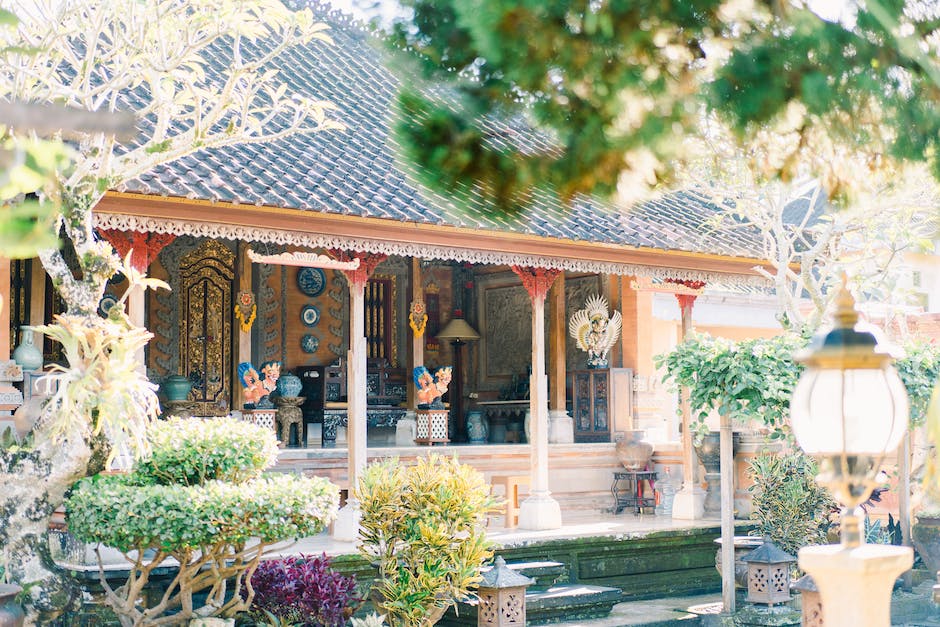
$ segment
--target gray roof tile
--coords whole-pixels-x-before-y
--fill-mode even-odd
[[[391,133],[391,109],[400,80],[383,66],[381,49],[363,27],[318,3],[310,5],[319,19],[330,24],[333,46],[318,43],[285,52],[281,59],[281,77],[292,92],[333,102],[338,108],[332,115],[347,125],[348,130],[291,137],[266,144],[238,145],[203,151],[157,168],[121,186],[122,190],[167,196],[182,196],[421,223],[471,227],[480,230],[516,231],[549,237],[662,249],[759,257],[762,251],[757,233],[744,229],[731,233],[709,227],[708,221],[719,209],[693,194],[682,192],[649,201],[626,213],[591,198],[577,197],[569,207],[562,206],[553,194],[537,189],[528,207],[518,215],[506,216],[487,211],[477,190],[454,192],[455,202],[441,193],[418,188],[403,171]],[[529,151],[553,150],[548,136],[534,132],[518,119],[506,121],[487,119],[482,126],[496,134],[492,142],[515,145]]]

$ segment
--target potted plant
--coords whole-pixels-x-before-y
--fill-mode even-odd
[[[489,488],[480,472],[451,458],[433,454],[418,459],[414,466],[403,466],[396,457],[375,463],[367,468],[356,489],[361,509],[360,552],[376,566],[378,573],[372,596],[373,602],[392,627],[415,627],[433,624],[459,599],[467,598],[480,578],[480,568],[493,554],[485,533],[485,523],[488,515],[497,511],[500,503],[489,495]]]

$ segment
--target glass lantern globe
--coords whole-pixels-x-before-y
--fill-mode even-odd
[[[879,338],[877,332],[858,324],[858,317],[851,294],[844,286],[838,294],[834,328],[816,339],[809,349],[794,358],[807,366],[793,393],[790,405],[790,420],[795,438],[803,450],[819,460],[820,473],[816,480],[833,490],[834,497],[846,507],[843,517],[843,543],[855,546],[860,542],[856,507],[867,499],[876,485],[875,478],[886,455],[895,452],[907,429],[909,410],[906,391],[893,365],[895,356]]]

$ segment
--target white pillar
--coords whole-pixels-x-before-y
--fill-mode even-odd
[[[840,545],[812,546],[799,550],[799,566],[811,575],[820,593],[826,627],[889,627],[891,594],[896,578],[913,565],[913,550],[909,547],[864,544],[854,548],[847,548]]]
[[[682,489],[676,494],[673,503],[672,518],[678,520],[696,520],[704,518],[704,511],[705,491],[700,486],[698,476],[698,459],[692,444],[691,423],[691,415],[688,399],[688,390],[682,389],[680,393],[680,399],[682,411],[682,437],[683,482]],[[681,341],[685,341],[692,330],[692,306],[684,307],[680,303],[682,331]]]
[[[367,354],[364,318],[364,297],[365,281],[349,281],[350,301],[350,349],[347,354],[347,436],[348,458],[349,496],[346,504],[339,512],[334,527],[333,537],[337,540],[350,542],[357,541],[361,514],[358,501],[353,497],[354,489],[362,475],[367,462],[367,403],[366,386]]]
[[[722,544],[721,548],[722,564],[722,590],[723,610],[724,614],[734,614],[735,608],[734,528],[733,509],[734,485],[734,464],[732,422],[730,416],[722,415],[720,419],[720,462],[721,484],[721,530]]]
[[[532,296],[532,374],[530,380],[530,407],[531,419],[530,459],[531,495],[520,504],[519,528],[529,530],[557,529],[562,526],[561,512],[558,502],[550,496],[548,475],[548,410],[547,377],[545,367],[545,356],[544,295]]]
[[[145,290],[140,286],[131,288],[131,292],[128,296],[127,303],[127,314],[132,325],[139,328],[146,328],[145,309]],[[135,353],[135,359],[137,366],[137,370],[142,373],[146,373],[145,349],[142,345]]]

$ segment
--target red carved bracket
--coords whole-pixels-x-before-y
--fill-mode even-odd
[[[683,313],[691,315],[694,305],[698,295],[694,294],[676,293],[674,295],[678,302],[680,309]],[[704,281],[696,280],[688,280],[667,278],[663,282],[680,285],[695,290],[702,290],[706,284]]]
[[[354,252],[336,249],[329,249],[329,254],[339,261],[347,262],[357,258],[361,261],[358,268],[354,270],[341,270],[351,285],[356,286],[364,286],[368,281],[378,265],[387,258],[387,254],[375,253]]]
[[[560,269],[531,267],[513,265],[512,269],[520,278],[526,290],[534,302],[537,298],[543,300],[547,294],[557,276],[562,272]]]
[[[131,264],[134,269],[140,272],[145,272],[161,250],[176,238],[174,234],[158,233],[148,233],[137,231],[124,231],[112,229],[99,229],[99,233],[114,247],[122,259],[126,257],[129,251],[133,251],[131,258]]]

